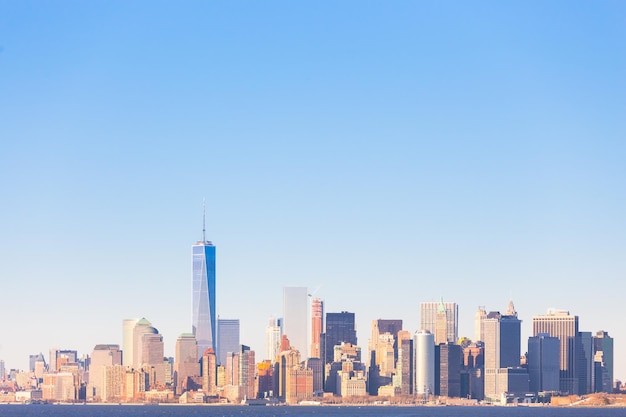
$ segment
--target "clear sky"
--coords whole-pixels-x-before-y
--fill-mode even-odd
[[[23,1],[0,1],[0,292],[3,314],[0,323],[0,356],[10,368],[28,368],[28,355],[58,347],[89,355],[96,343],[122,343],[122,319],[145,316],[164,335],[167,355],[173,355],[176,336],[191,329],[191,245],[201,238],[203,197],[207,205],[207,237],[217,245],[218,309],[222,317],[241,319],[241,341],[265,356],[264,329],[270,316],[281,316],[283,286],[307,286],[326,302],[326,312],[351,311],[356,313],[359,344],[366,349],[371,319],[403,318],[406,330],[419,330],[419,302],[443,299],[460,305],[460,334],[472,337],[476,307],[504,311],[511,297],[522,320],[523,352],[533,316],[559,307],[579,316],[581,331],[607,330],[616,340],[616,377],[626,379],[626,330],[621,309],[626,298],[626,4],[622,1],[378,1]]]

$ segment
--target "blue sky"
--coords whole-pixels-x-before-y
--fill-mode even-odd
[[[191,327],[191,245],[201,237],[202,199],[207,199],[207,236],[217,245],[218,309],[222,317],[241,319],[242,341],[264,356],[264,332],[268,317],[281,315],[282,286],[316,287],[329,312],[355,311],[360,345],[366,347],[371,319],[402,318],[408,331],[419,330],[419,302],[443,299],[460,303],[460,333],[472,337],[476,307],[504,311],[511,296],[523,321],[523,341],[531,332],[531,318],[555,306],[579,315],[581,331],[607,330],[616,340],[616,378],[626,378],[625,333],[619,311],[625,297],[626,233],[624,184],[626,179],[626,5],[620,1],[482,2],[321,2],[17,1],[0,3],[0,179],[2,186],[0,257],[4,319],[0,325],[0,357],[10,367],[27,368],[27,355],[54,348],[74,348],[87,355],[97,343],[121,343],[122,319],[145,316],[164,334],[167,355],[172,355],[175,338]]]

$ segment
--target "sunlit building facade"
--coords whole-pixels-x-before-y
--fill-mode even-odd
[[[192,246],[192,289],[193,293],[192,308],[192,329],[197,341],[199,352],[204,352],[208,347],[213,348],[217,353],[216,336],[216,326],[217,322],[216,309],[216,247],[203,236],[203,240],[198,242]]]

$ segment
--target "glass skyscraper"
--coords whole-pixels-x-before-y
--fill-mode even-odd
[[[192,248],[192,269],[193,291],[193,300],[192,329],[198,344],[198,351],[199,355],[203,355],[206,349],[210,347],[217,352],[216,341],[216,275],[215,271],[216,253],[216,248],[210,241],[206,241],[203,229],[203,241],[198,241]]]
[[[306,287],[283,287],[283,335],[287,336],[290,342],[291,346],[298,350],[303,358],[308,356],[308,351],[309,347],[308,340],[308,293]]]
[[[240,347],[240,323],[239,319],[224,319],[218,318],[217,334],[218,338],[217,343],[218,349],[216,353],[217,365],[226,365],[226,359],[228,352],[237,352]]]

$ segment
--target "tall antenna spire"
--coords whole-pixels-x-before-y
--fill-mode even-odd
[[[206,243],[206,238],[205,219],[206,213],[205,204],[205,200],[203,197],[203,227],[202,231],[203,235],[202,236],[203,243]]]

